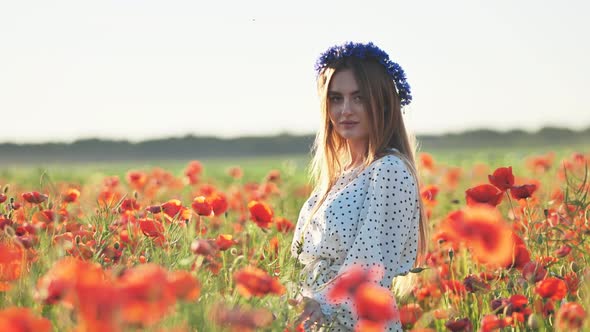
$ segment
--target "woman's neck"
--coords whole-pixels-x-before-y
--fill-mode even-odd
[[[367,141],[348,141],[349,148],[351,161],[347,168],[349,169],[356,167],[360,165],[364,162],[367,153],[368,145]]]

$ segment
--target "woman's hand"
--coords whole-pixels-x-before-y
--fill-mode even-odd
[[[305,329],[306,331],[310,328],[316,323],[318,327],[327,323],[326,318],[323,314],[319,303],[313,299],[304,297],[304,309],[302,313],[299,317],[295,322],[295,326],[297,326],[301,323],[304,323]]]

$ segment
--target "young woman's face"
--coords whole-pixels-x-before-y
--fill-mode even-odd
[[[369,119],[365,104],[365,96],[362,96],[352,70],[346,69],[336,72],[332,77],[328,91],[328,105],[330,120],[336,131],[339,135],[350,142],[360,143],[364,143],[368,142],[369,132]]]

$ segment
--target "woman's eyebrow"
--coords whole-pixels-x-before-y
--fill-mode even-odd
[[[342,93],[338,91],[328,91],[328,95],[342,95]],[[360,91],[359,90],[355,90],[350,93],[351,95],[360,94]]]

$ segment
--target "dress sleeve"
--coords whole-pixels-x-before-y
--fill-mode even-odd
[[[338,272],[338,276],[355,264],[365,269],[377,266],[383,268],[384,275],[380,282],[380,286],[390,290],[394,276],[410,271],[417,253],[418,225],[419,216],[418,209],[417,185],[415,179],[401,159],[392,157],[382,159],[371,166],[368,189],[363,208],[367,212],[361,214],[358,224],[355,240]],[[343,304],[333,305],[328,302],[326,295],[330,288],[330,285],[314,295],[314,299],[320,303],[324,314],[330,317],[335,317],[339,324],[351,329],[356,325],[358,318],[353,310],[351,298],[347,299]]]
[[[300,241],[302,233],[305,231],[304,227],[310,212],[318,200],[319,191],[316,187],[302,206],[299,213],[298,219],[296,224],[292,241],[290,249],[292,257],[298,257],[297,251],[298,245],[296,244]]]

